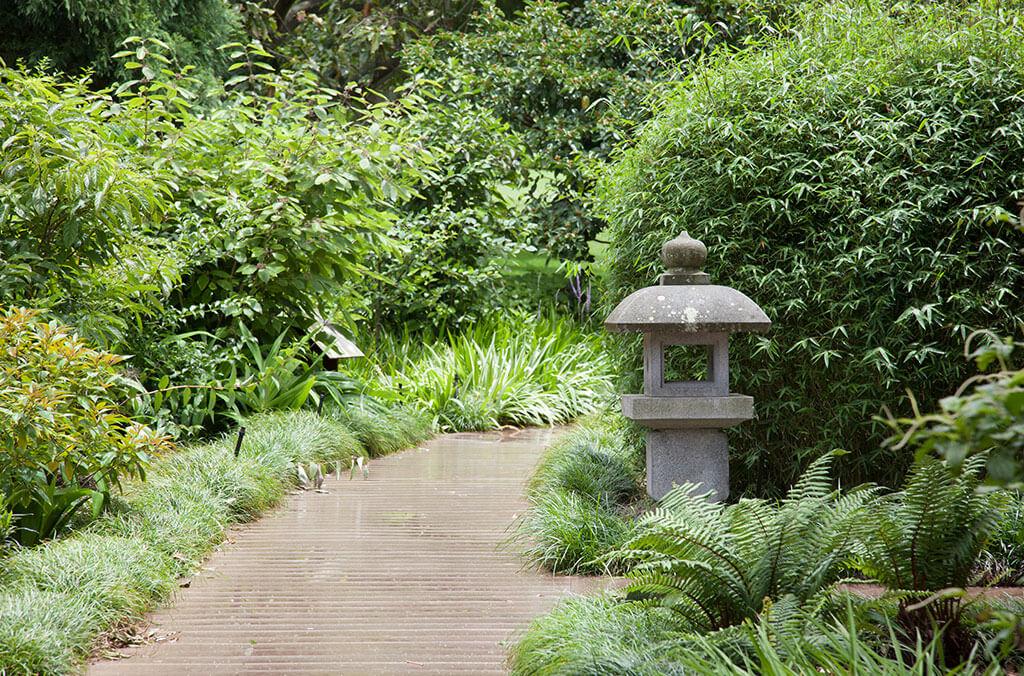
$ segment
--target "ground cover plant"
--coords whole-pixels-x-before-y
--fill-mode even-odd
[[[602,413],[590,416],[546,450],[531,480],[527,493],[529,506],[514,527],[513,541],[530,564],[561,574],[600,573],[617,569],[606,556],[626,543],[634,531],[632,520],[642,504],[643,470],[638,457],[624,439],[624,420],[620,417]]]
[[[228,437],[206,444],[187,446],[152,465],[146,481],[132,483],[105,514],[66,537],[35,547],[14,550],[0,561],[0,671],[6,674],[71,673],[101,633],[132,622],[169,595],[179,577],[193,571],[232,524],[252,519],[278,503],[287,491],[297,486],[296,463],[320,462],[330,467],[337,461],[347,467],[352,456],[372,454],[343,423],[306,411],[262,414],[248,421],[248,430],[238,458],[234,458],[234,437]],[[423,438],[426,426],[409,413],[392,415],[385,426],[390,434],[403,433],[411,444]],[[367,435],[377,449],[389,448],[372,432]]]
[[[817,673],[852,673],[921,676],[954,673],[1001,673],[998,663],[981,651],[956,669],[946,669],[940,640],[904,645],[893,625],[882,622],[877,636],[863,635],[857,614],[849,604],[839,603],[832,618],[806,612],[789,602],[773,604],[755,620],[704,635],[682,632],[665,612],[626,603],[607,595],[598,597],[575,597],[562,602],[552,613],[536,620],[509,656],[512,674],[531,675],[620,673],[641,676],[682,676],[695,673],[719,676],[742,676],[748,674],[791,675]]]
[[[600,338],[565,319],[533,319],[522,317],[480,323],[470,329],[438,337],[409,335],[383,341],[367,364],[364,378],[375,383],[371,391],[390,394],[431,416],[436,430],[451,431],[495,429],[503,425],[549,425],[566,422],[599,409],[611,395],[609,363],[601,349]]]
[[[1019,214],[1024,185],[1015,159],[1024,147],[1022,36],[1013,11],[983,3],[830,3],[809,9],[793,29],[796,37],[765,42],[761,48],[711,57],[656,106],[660,112],[604,176],[598,202],[612,225],[608,264],[609,304],[654,281],[661,244],[685,229],[709,245],[707,270],[714,281],[736,287],[760,303],[774,323],[771,334],[732,341],[735,389],[757,398],[759,416],[732,434],[734,481],[741,491],[779,495],[815,457],[838,446],[851,451],[837,467],[847,485],[873,479],[896,485],[908,464],[879,445],[887,430],[876,418],[887,404],[899,418],[909,412],[904,393],[909,388],[925,410],[966,378],[968,366],[954,357],[969,332],[983,327],[1007,335],[1015,331],[1024,284],[1019,252],[1024,243]],[[638,361],[628,359],[624,370],[635,375]]]

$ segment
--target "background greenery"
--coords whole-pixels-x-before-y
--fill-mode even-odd
[[[22,59],[30,63],[44,62],[71,75],[85,68],[93,70],[102,82],[124,77],[124,69],[109,57],[120,49],[123,41],[133,36],[143,36],[160,40],[168,45],[170,53],[178,63],[196,65],[207,81],[220,74],[228,64],[217,48],[241,36],[241,20],[234,5],[223,0],[147,0],[128,2],[108,2],[101,0],[72,0],[57,2],[50,0],[29,0],[8,4],[0,18],[0,58],[10,64]]]
[[[534,565],[565,572],[615,571],[631,578],[628,595],[571,601],[537,622],[512,654],[516,672],[744,673],[860,670],[901,674],[1018,668],[1020,606],[973,602],[938,588],[1020,580],[1024,567],[1020,444],[1024,394],[1014,354],[1021,316],[1022,36],[1016,2],[925,3],[614,0],[472,2],[299,0],[108,3],[30,0],[0,17],[0,303],[0,670],[65,672],[112,623],[135,616],[168,592],[173,576],[195,565],[231,522],[256,516],[297,479],[295,464],[395,452],[432,431],[564,422],[608,408],[615,371],[622,391],[639,385],[635,344],[609,346],[594,325],[624,294],[653,282],[661,243],[685,228],[710,244],[709,272],[762,303],[776,324],[771,334],[734,340],[735,388],[757,397],[760,417],[733,434],[734,504],[711,506],[681,490],[656,508],[641,495],[640,433],[618,420],[594,420],[547,452],[514,537]],[[352,336],[369,357],[331,371],[313,340],[323,320]],[[834,587],[847,574],[882,582],[891,592],[872,602]],[[249,421],[245,463],[233,462],[224,430]]]

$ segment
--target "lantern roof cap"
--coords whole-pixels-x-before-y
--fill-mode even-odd
[[[679,332],[694,333],[767,331],[772,324],[762,309],[743,293],[730,287],[708,284],[708,275],[701,270],[708,252],[703,243],[690,237],[685,231],[679,236],[665,243],[662,250],[662,260],[668,271],[660,276],[660,285],[643,288],[631,294],[618,304],[605,321],[605,329],[614,332],[640,331],[645,332]]]

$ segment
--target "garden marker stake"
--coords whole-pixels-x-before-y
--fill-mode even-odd
[[[246,427],[240,425],[238,435],[234,449],[234,457],[238,458],[242,444],[246,431]]]

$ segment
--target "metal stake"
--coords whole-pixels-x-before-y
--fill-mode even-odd
[[[234,457],[237,459],[239,455],[242,444],[246,431],[246,426],[240,426],[234,450]]]

